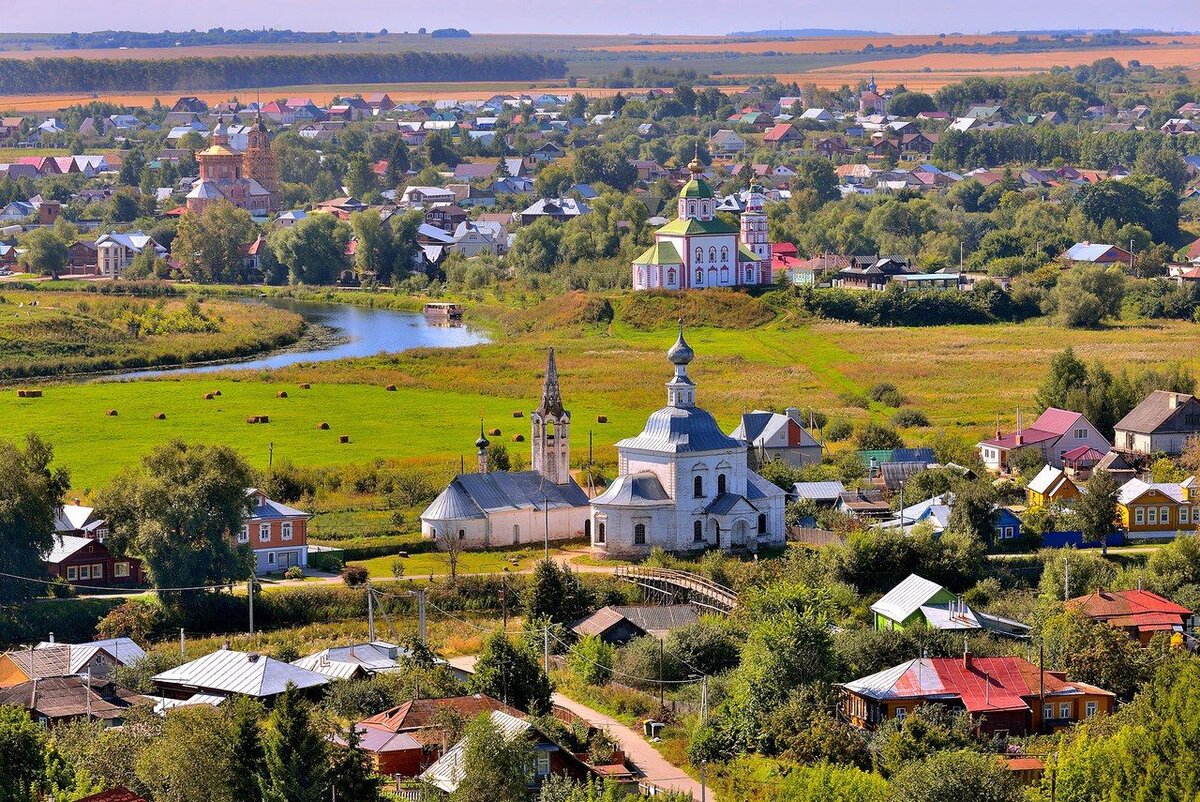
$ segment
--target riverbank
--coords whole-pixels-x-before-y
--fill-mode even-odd
[[[9,384],[32,380],[58,379],[148,368],[157,368],[245,358],[294,345],[303,339],[307,328],[303,317],[289,310],[263,307],[249,311],[244,304],[228,299],[169,296],[149,298],[43,290],[13,290],[0,288],[0,382]]]

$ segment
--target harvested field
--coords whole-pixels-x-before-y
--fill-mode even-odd
[[[978,35],[947,36],[929,35],[910,35],[906,36],[811,37],[792,39],[746,39],[717,37],[701,41],[683,42],[642,42],[600,46],[589,48],[596,51],[642,53],[679,53],[722,52],[761,53],[768,52],[806,54],[830,53],[844,51],[859,51],[868,45],[901,47],[908,45],[932,45],[940,41],[945,45],[960,44],[990,44],[1015,42],[1016,36]]]

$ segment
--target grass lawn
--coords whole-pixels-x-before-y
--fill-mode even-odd
[[[461,573],[500,573],[505,569],[516,571],[531,569],[544,555],[542,547],[529,546],[524,548],[491,550],[486,552],[466,551],[459,555],[457,570]],[[418,578],[434,575],[450,574],[448,557],[442,552],[411,553],[408,558],[404,558],[405,578]],[[384,556],[350,563],[366,567],[371,577],[392,578],[393,556]],[[562,548],[551,546],[550,553],[552,557],[562,553]]]

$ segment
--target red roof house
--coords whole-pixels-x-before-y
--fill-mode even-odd
[[[763,137],[763,142],[774,143],[780,143],[803,142],[805,135],[789,123],[781,123],[773,126],[766,131]]]
[[[1000,731],[1023,735],[1067,726],[1100,713],[1112,713],[1115,694],[1085,683],[1068,681],[1063,672],[1039,671],[1037,666],[1019,657],[977,658],[968,652],[961,658],[918,658],[841,686],[843,712],[852,724],[861,728],[873,728],[890,718],[902,719],[920,704],[938,703],[966,711],[984,732],[993,733]]]
[[[1112,627],[1122,629],[1146,646],[1156,632],[1187,632],[1193,629],[1193,611],[1150,591],[1142,590],[1101,591],[1071,599],[1065,603],[1068,609],[1078,610],[1093,620],[1106,622]]]
[[[1057,468],[1062,468],[1067,454],[1083,446],[1105,453],[1111,448],[1110,444],[1081,413],[1049,407],[1028,428],[1020,426],[1019,415],[1017,430],[1009,434],[1002,434],[997,430],[996,437],[980,442],[978,446],[984,465],[991,470],[1001,472],[1007,470],[1009,454],[1023,448],[1035,448],[1039,450],[1045,463]]]

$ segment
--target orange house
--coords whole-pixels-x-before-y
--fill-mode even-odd
[[[256,572],[260,574],[282,572],[293,566],[307,567],[307,524],[311,514],[270,499],[264,492],[256,488],[251,488],[246,491],[251,503],[251,510],[236,537],[237,543],[250,545],[255,554]]]
[[[1153,592],[1142,590],[1099,591],[1069,600],[1064,605],[1069,609],[1077,610],[1095,621],[1103,621],[1114,627],[1125,631],[1143,645],[1147,645],[1156,632],[1177,633],[1189,633],[1195,628],[1194,612]]]
[[[1030,508],[1048,506],[1055,503],[1062,503],[1069,504],[1079,498],[1080,490],[1062,469],[1047,465],[1042,470],[1027,486],[1027,501]]]

